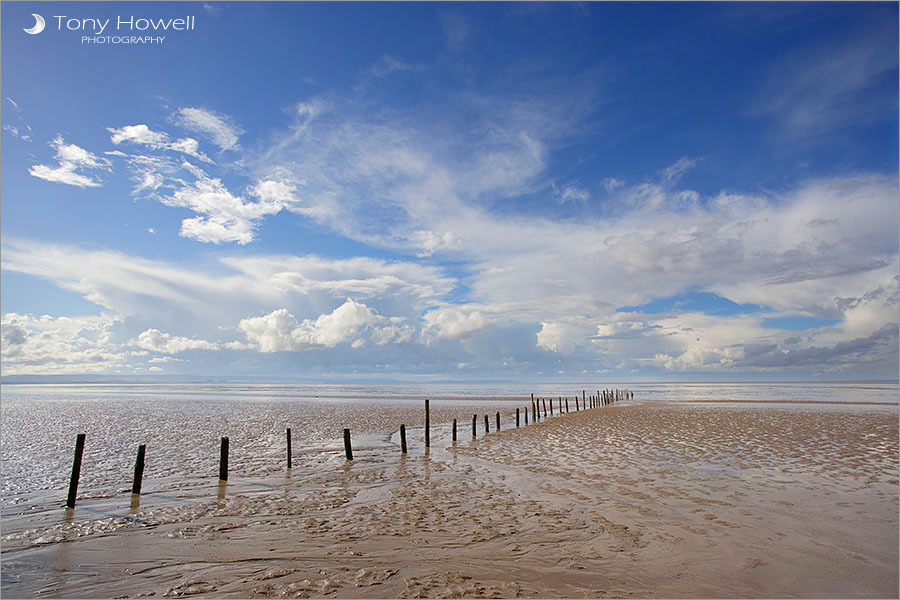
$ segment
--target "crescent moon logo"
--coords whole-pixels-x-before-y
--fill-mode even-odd
[[[45,26],[45,21],[41,15],[37,14],[31,14],[35,19],[35,25],[30,28],[25,28],[24,31],[29,34],[35,35],[40,33],[44,30]]]

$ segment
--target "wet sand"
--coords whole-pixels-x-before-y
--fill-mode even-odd
[[[460,443],[453,448],[446,425],[432,432],[432,449],[425,455],[419,429],[411,432],[411,454],[361,449],[351,464],[329,461],[327,470],[301,477],[279,474],[232,481],[224,488],[198,486],[169,499],[147,495],[129,512],[126,497],[85,505],[92,510],[130,516],[134,521],[94,514],[86,521],[81,507],[71,521],[4,536],[3,597],[830,597],[897,598],[898,588],[898,415],[896,407],[691,403],[606,407],[484,436],[480,418],[477,441],[471,442],[471,423],[460,426]]]

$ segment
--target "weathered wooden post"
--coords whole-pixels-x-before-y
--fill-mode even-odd
[[[569,411],[568,397],[567,399],[566,397],[565,402],[565,412],[568,413]]]
[[[586,409],[587,405],[585,401],[585,390],[583,390],[582,395],[582,403],[585,407]]]
[[[425,398],[425,447],[428,448],[430,447],[430,415],[429,400]]]
[[[228,477],[229,439],[228,437],[222,437],[220,443],[220,457],[219,480],[222,481],[227,481]]]
[[[543,411],[543,415],[545,419],[547,416],[547,404],[546,399],[542,399]]]
[[[520,426],[520,409],[518,408],[516,408],[516,427],[519,428]]]
[[[452,441],[455,442],[457,441],[457,419],[453,419],[452,432]]]
[[[476,432],[477,424],[477,414],[473,414],[472,423],[472,435],[473,441],[477,436]]]
[[[579,400],[576,395],[575,399],[576,405],[576,411],[578,411],[580,410],[579,405]]]
[[[286,428],[286,440],[287,462],[287,468],[288,470],[292,469],[292,441],[291,428]]]
[[[525,421],[525,425],[528,425],[529,423],[529,418],[528,416],[529,414],[527,405],[524,412]]]
[[[484,414],[484,420],[485,434],[489,433],[489,422],[488,415]]]
[[[76,500],[77,490],[79,479],[85,441],[85,434],[77,434],[76,439],[76,443],[67,501],[67,507],[74,508]]]
[[[552,416],[554,413],[553,405],[553,401],[551,397],[550,402],[550,415]]]
[[[141,444],[139,447],[135,465],[132,492],[133,495],[141,495],[142,479],[144,468],[146,444]]]
[[[401,454],[407,454],[407,444],[405,424],[401,424],[400,429]]]
[[[496,413],[496,431],[500,432],[500,426],[501,428],[500,421],[500,413],[498,410]]]
[[[346,459],[349,460],[353,460],[352,450],[351,445],[351,437],[349,428],[343,428],[343,435],[345,451]]]

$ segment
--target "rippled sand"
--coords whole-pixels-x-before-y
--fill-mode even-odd
[[[41,514],[33,529],[3,526],[3,596],[124,597],[588,597],[898,597],[898,416],[896,407],[721,404],[648,405],[598,408],[484,436],[480,415],[477,441],[471,442],[471,414],[460,418],[460,443],[452,448],[443,412],[426,456],[418,429],[411,432],[411,454],[403,459],[395,446],[360,448],[353,463],[344,463],[337,450],[316,455],[319,462],[290,473],[250,471],[223,488],[201,482],[170,495],[146,494],[132,511],[125,494],[83,503],[68,522],[61,509]],[[502,406],[504,427],[512,424],[510,408]]]

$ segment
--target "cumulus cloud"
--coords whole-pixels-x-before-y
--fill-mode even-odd
[[[573,316],[553,321],[546,321],[541,323],[541,328],[537,335],[537,347],[554,352],[566,355],[570,354],[577,348],[585,343],[590,337],[591,332],[597,327],[594,319],[578,316]]]
[[[179,108],[173,117],[175,123],[182,128],[199,133],[207,137],[222,150],[237,150],[239,137],[243,132],[234,122],[231,118],[217,113],[207,109],[191,107]]]
[[[149,329],[139,334],[135,343],[139,347],[150,351],[168,354],[175,354],[189,350],[219,350],[220,346],[215,343],[203,340],[171,335],[167,333],[163,333],[156,329]]]
[[[494,320],[478,310],[469,310],[454,308],[443,308],[426,312],[423,316],[425,323],[423,330],[423,335],[428,342],[434,339],[465,339],[480,331],[485,330],[493,324]]]
[[[112,341],[116,320],[104,317],[66,317],[36,316],[28,314],[5,313],[0,328],[2,335],[2,361],[3,375],[38,374],[98,373],[128,366],[132,355],[126,347]]]
[[[330,313],[320,315],[315,320],[305,319],[300,323],[287,309],[279,309],[263,316],[242,319],[238,326],[250,343],[265,353],[287,351],[296,351],[332,347],[343,342],[351,341],[354,348],[360,348],[365,342],[358,336],[363,330],[381,323],[390,323],[376,331],[374,338],[377,344],[383,344],[395,341],[408,341],[412,334],[403,325],[379,315],[372,309],[349,298]]]
[[[93,173],[109,170],[110,164],[108,160],[97,156],[90,152],[74,144],[66,144],[61,136],[57,136],[49,144],[56,149],[55,156],[58,162],[56,167],[40,164],[32,166],[28,171],[30,175],[48,181],[66,184],[78,187],[98,187],[102,185],[101,181],[93,178]]]

